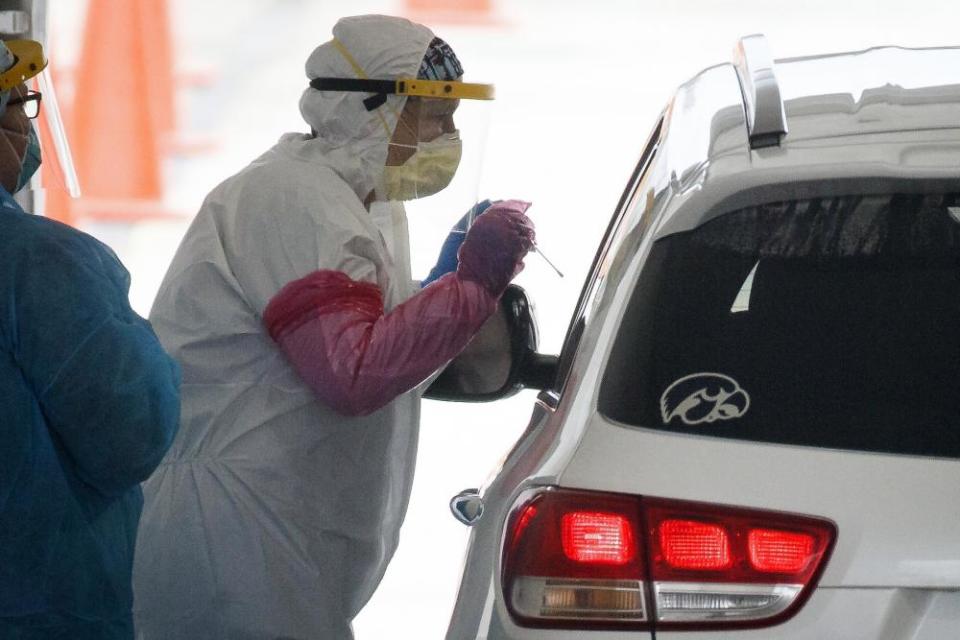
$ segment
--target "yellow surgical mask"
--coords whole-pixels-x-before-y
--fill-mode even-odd
[[[462,146],[459,132],[442,135],[431,141],[418,143],[412,156],[401,166],[385,166],[383,199],[399,201],[411,200],[432,195],[440,191],[450,184],[459,166],[462,153]]]

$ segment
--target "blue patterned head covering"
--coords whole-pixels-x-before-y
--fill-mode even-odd
[[[437,37],[432,40],[425,54],[418,73],[418,78],[424,80],[451,81],[459,79],[463,74],[463,67],[450,46],[443,40]]]

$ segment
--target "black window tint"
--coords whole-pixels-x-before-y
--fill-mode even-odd
[[[954,194],[845,197],[770,204],[726,214],[691,232],[667,237],[655,243],[626,313],[601,387],[600,410],[614,420],[644,427],[749,440],[870,451],[960,457],[960,199]]]

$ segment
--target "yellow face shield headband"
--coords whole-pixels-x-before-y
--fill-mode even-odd
[[[387,95],[395,95],[441,99],[494,100],[495,96],[494,86],[490,84],[468,83],[457,81],[439,81],[404,78],[395,80],[355,79],[339,78],[315,78],[310,81],[310,87],[323,91],[340,91],[368,93],[373,94],[363,102],[368,111],[372,111],[385,103]]]
[[[16,61],[12,67],[0,74],[0,92],[10,90],[42,72],[47,67],[47,61],[44,57],[42,46],[39,42],[28,40],[10,40],[3,42],[14,56]]]

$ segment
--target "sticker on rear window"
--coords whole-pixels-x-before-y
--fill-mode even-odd
[[[673,419],[679,417],[686,425],[695,425],[739,418],[745,415],[750,405],[750,395],[734,380],[728,376],[716,373],[697,373],[683,377],[671,384],[661,396],[660,406],[664,424],[669,424]]]

